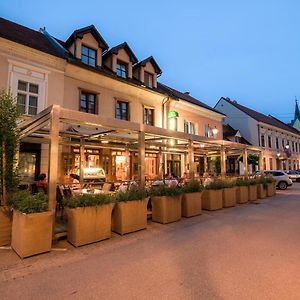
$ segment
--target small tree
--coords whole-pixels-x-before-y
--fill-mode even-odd
[[[17,172],[17,168],[15,166],[15,158],[18,148],[18,139],[17,119],[19,115],[17,104],[10,91],[0,90],[0,143],[1,147],[0,152],[0,180],[1,204],[6,206],[7,193],[11,193],[16,189],[18,180]]]

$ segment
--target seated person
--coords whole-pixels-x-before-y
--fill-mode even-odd
[[[45,193],[47,193],[48,184],[47,180],[46,175],[45,173],[41,173],[38,177],[38,180],[36,185],[37,187],[38,192],[43,191]]]
[[[80,182],[79,180],[79,176],[75,174],[70,174],[70,177],[72,180],[71,188],[74,190],[77,190],[81,188]]]

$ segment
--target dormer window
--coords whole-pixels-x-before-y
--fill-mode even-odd
[[[144,84],[148,87],[152,88],[153,86],[153,74],[149,73],[145,71],[144,74]]]
[[[118,76],[122,78],[127,78],[127,74],[128,72],[127,70],[128,68],[126,63],[119,61],[117,61],[116,70],[117,77]]]
[[[83,63],[91,66],[94,67],[96,66],[96,51],[93,49],[82,45],[81,50],[81,60]]]

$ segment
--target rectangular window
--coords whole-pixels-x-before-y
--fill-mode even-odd
[[[283,138],[282,140],[282,146],[284,149],[285,146],[285,142]]]
[[[277,136],[276,139],[276,149],[279,149],[279,140]]]
[[[295,146],[296,148],[296,152],[298,152],[298,143],[296,141]]]
[[[116,105],[115,118],[118,119],[125,120],[129,120],[129,103],[124,101],[116,101]]]
[[[264,147],[265,147],[265,136],[263,135],[261,135],[261,146]]]
[[[117,61],[116,70],[117,77],[118,76],[123,78],[127,78],[127,64],[120,61]]]
[[[265,171],[266,169],[266,158],[264,156],[263,161],[263,167]]]
[[[81,48],[81,61],[85,64],[95,67],[96,65],[96,50],[90,48],[82,45]]]
[[[35,115],[37,114],[38,108],[39,86],[40,85],[28,82],[27,82],[20,80],[18,80],[17,102],[18,104],[19,109],[22,114]]]
[[[194,123],[184,120],[184,132],[190,134],[195,134],[195,127]]]
[[[80,101],[80,111],[93,114],[97,114],[96,107],[96,94],[94,94],[86,92],[81,92]]]
[[[145,85],[151,88],[153,87],[153,74],[149,73],[145,71],[144,74],[144,81]]]
[[[144,124],[150,125],[154,126],[154,109],[148,108],[144,108]]]
[[[292,151],[295,152],[295,144],[296,143],[292,142]]]
[[[269,166],[270,170],[273,170],[273,159],[271,158],[269,158]]]
[[[271,136],[268,136],[268,147],[271,148],[272,148],[272,140]]]

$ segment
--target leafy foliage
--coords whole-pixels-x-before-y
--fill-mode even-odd
[[[238,178],[235,183],[236,186],[249,186],[250,184],[249,180],[247,179]]]
[[[17,120],[19,113],[17,105],[10,91],[1,90],[0,93],[0,146],[1,144],[0,153],[0,187],[2,198],[2,204],[6,205],[5,204],[6,196],[6,192],[11,192],[15,191],[18,184],[17,170],[15,166],[15,155],[18,148],[18,139]]]
[[[68,208],[84,207],[99,206],[115,202],[115,197],[109,194],[82,194],[84,195],[80,195],[73,197],[68,198],[65,202],[65,206],[70,207]]]
[[[38,193],[34,195],[33,195],[28,191],[19,191],[9,195],[8,200],[8,205],[12,207],[16,210],[27,214],[34,213],[43,212],[48,210],[48,198],[46,194],[42,193]]]
[[[181,194],[183,192],[177,187],[169,187],[165,185],[160,185],[158,186],[154,186],[151,188],[150,195],[155,196],[177,196]]]
[[[128,201],[141,200],[145,198],[146,197],[146,193],[145,190],[135,186],[134,186],[125,192],[123,192],[121,191],[116,194],[116,201],[120,202],[121,201]]]
[[[203,189],[204,188],[203,185],[201,185],[199,181],[193,180],[191,181],[190,181],[185,185],[182,187],[182,192],[185,193],[190,193],[201,192]]]
[[[218,180],[214,181],[205,186],[205,189],[212,190],[216,190],[221,189],[234,187],[235,186],[235,182],[234,181],[224,180]]]

